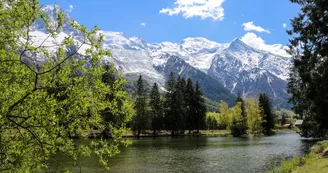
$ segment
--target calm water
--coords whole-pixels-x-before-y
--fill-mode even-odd
[[[309,147],[313,144],[313,141],[305,140],[299,137],[299,135],[292,131],[269,137],[247,137],[243,138],[223,137],[204,137],[206,136],[172,138],[168,137],[154,138],[145,138],[138,140],[133,140],[133,144],[127,148],[123,148],[120,154],[111,159],[110,165],[112,170],[108,171],[101,168],[98,164],[96,158],[91,158],[79,161],[82,167],[82,172],[95,172],[146,173],[158,172],[162,173],[171,172],[177,173],[184,172],[194,172],[211,173],[215,172],[226,173],[254,173],[265,172],[274,164],[280,162],[283,158],[287,158],[300,155],[307,151]],[[68,158],[56,156],[59,163],[67,164]],[[74,172],[79,172],[79,168],[71,166]]]

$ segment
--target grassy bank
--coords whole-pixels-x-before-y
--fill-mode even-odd
[[[269,173],[327,173],[328,171],[328,157],[327,159],[328,151],[328,141],[320,141],[315,145],[311,148],[309,153],[305,155],[299,157],[291,158],[293,159],[283,161],[279,167],[276,167],[269,171]]]

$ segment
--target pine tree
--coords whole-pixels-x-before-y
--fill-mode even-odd
[[[328,133],[328,69],[328,61],[327,57],[328,51],[328,41],[327,37],[328,33],[328,12],[327,14],[328,6],[326,0],[291,0],[291,2],[299,4],[301,7],[301,11],[298,16],[291,20],[292,29],[286,32],[293,37],[290,41],[289,52],[293,58],[293,63],[288,85],[288,91],[292,96],[290,100],[294,105],[293,109],[295,113],[300,115],[304,120],[301,130],[301,136],[306,137],[324,138]]]
[[[259,105],[261,109],[261,112],[263,121],[262,125],[264,133],[264,134],[268,135],[272,134],[273,131],[271,130],[274,128],[275,124],[275,117],[272,111],[272,107],[271,102],[269,98],[265,93],[261,93],[259,97]]]
[[[198,134],[201,127],[202,128],[204,126],[205,122],[206,112],[207,112],[205,102],[202,91],[201,89],[198,81],[196,81],[195,90],[195,97],[194,102],[195,116],[193,119],[194,129],[198,130],[197,131]]]
[[[175,133],[176,129],[175,110],[174,104],[176,103],[175,98],[175,89],[176,81],[172,71],[171,72],[167,81],[166,82],[166,89],[164,106],[165,110],[165,116],[166,128],[167,130],[171,130],[171,135],[173,136]]]
[[[135,104],[136,116],[134,117],[133,130],[137,132],[137,136],[139,137],[141,133],[141,131],[146,129],[147,127],[147,119],[148,121],[147,112],[147,95],[143,80],[141,74],[137,82],[135,96]]]
[[[175,118],[177,122],[177,133],[184,133],[185,125],[185,101],[184,97],[185,85],[185,80],[179,76],[178,75],[177,81],[175,87],[175,101],[174,105],[175,111]]]
[[[190,134],[193,129],[194,125],[193,120],[196,115],[195,110],[193,105],[195,98],[195,93],[192,81],[190,78],[187,81],[186,89],[185,91],[185,95],[186,113],[186,127],[189,131]]]
[[[151,127],[153,131],[153,135],[155,135],[155,133],[163,128],[163,107],[160,95],[159,90],[157,83],[154,83],[150,95],[150,100],[149,104],[151,116]]]

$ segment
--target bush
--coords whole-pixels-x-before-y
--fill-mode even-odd
[[[321,142],[317,142],[317,144],[311,147],[310,151],[316,154],[318,154],[323,153],[325,149],[328,149],[328,141],[319,141]]]

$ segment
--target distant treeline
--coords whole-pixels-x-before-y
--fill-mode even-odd
[[[140,136],[143,131],[152,130],[154,136],[161,130],[169,130],[172,136],[182,134],[187,130],[191,134],[195,129],[198,133],[200,129],[208,129],[213,130],[217,129],[226,130],[231,130],[232,136],[240,136],[248,133],[256,134],[260,133],[271,134],[275,124],[275,115],[273,114],[271,102],[268,96],[264,93],[260,94],[259,98],[244,99],[238,94],[234,107],[229,108],[227,102],[221,101],[218,109],[218,113],[210,112],[206,113],[207,111],[203,94],[197,80],[194,85],[191,79],[185,79],[179,76],[176,79],[172,72],[165,84],[165,91],[163,95],[160,94],[158,84],[154,83],[150,91],[146,89],[145,82],[140,75],[133,94],[134,100],[134,106],[136,114],[130,125],[136,136]]]
[[[226,129],[231,130],[232,136],[240,136],[248,133],[255,134],[263,133],[266,134],[272,134],[272,129],[274,128],[276,120],[275,121],[276,116],[273,114],[271,102],[269,98],[266,94],[262,93],[258,98],[252,98],[244,100],[239,93],[237,97],[235,106],[229,109],[228,104],[223,101],[220,102],[219,109],[219,113],[208,112],[206,116],[206,125],[207,129],[213,130],[217,129],[226,130]]]
[[[206,107],[202,91],[197,80],[194,86],[192,79],[187,80],[179,76],[175,78],[172,72],[166,82],[164,96],[160,95],[158,84],[154,83],[150,92],[147,92],[144,81],[140,75],[136,85],[136,89],[134,94],[135,108],[136,114],[131,123],[132,130],[135,131],[137,136],[140,136],[142,131],[151,129],[153,131],[154,135],[161,130],[170,130],[172,136],[182,134],[187,130],[191,133],[193,130],[197,130],[197,134],[200,129],[204,128],[205,126]]]

